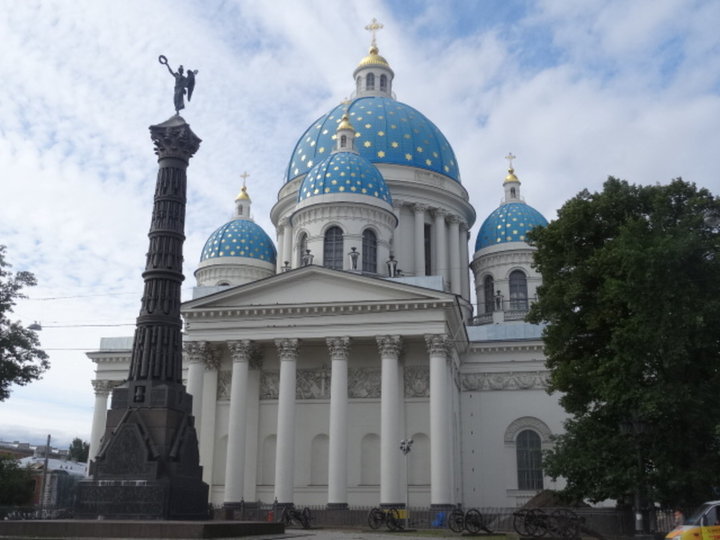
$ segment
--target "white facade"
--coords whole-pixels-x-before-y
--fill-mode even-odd
[[[270,214],[277,233],[277,258],[273,261],[203,253],[194,299],[184,304],[185,377],[198,430],[201,462],[213,505],[260,501],[336,507],[404,503],[407,487],[411,505],[518,506],[543,487],[553,487],[537,465],[538,451],[550,445],[550,436],[561,431],[564,414],[555,397],[548,396],[540,329],[521,320],[540,280],[530,266],[533,250],[523,241],[503,241],[475,252],[471,266],[481,310],[472,313],[468,232],[475,222],[475,212],[459,179],[428,168],[435,158],[428,149],[422,163],[408,152],[408,165],[379,160],[362,164],[370,175],[379,173],[393,199],[391,204],[370,192],[342,192],[331,186],[301,200],[306,174],[287,179]],[[97,365],[95,388],[97,397],[91,444],[92,456],[100,448],[108,393],[126,377],[132,341],[107,340],[90,357]],[[393,71],[374,45],[354,73],[357,99],[392,99]],[[336,133],[358,129],[357,142],[363,141],[361,114],[348,105]],[[514,304],[485,301],[484,279],[492,275],[494,288]],[[509,283],[510,273],[520,270],[525,279],[525,304]],[[327,236],[331,227],[341,230],[342,262],[338,262]],[[401,440],[411,438],[415,443],[406,458],[398,448]],[[249,197],[238,204],[239,217],[250,217]],[[399,273],[388,278],[388,261],[395,259]],[[519,180],[512,194],[519,201]],[[325,268],[333,255],[335,268]]]

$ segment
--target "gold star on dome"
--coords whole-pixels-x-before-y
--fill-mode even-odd
[[[385,156],[385,152],[383,151],[379,151],[378,150],[377,155],[380,158],[384,158]]]

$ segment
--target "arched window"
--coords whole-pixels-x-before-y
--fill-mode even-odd
[[[306,233],[302,233],[299,239],[298,244],[298,252],[297,254],[298,258],[297,265],[298,267],[303,265],[303,258],[307,250],[308,242],[308,237]]]
[[[375,88],[375,77],[373,73],[369,73],[366,77],[366,90],[374,90]]]
[[[362,271],[366,272],[377,273],[377,238],[375,233],[371,229],[367,229],[363,231],[362,242]]]
[[[492,313],[494,308],[494,280],[492,276],[489,275],[484,278],[483,284],[484,302],[484,313]]]
[[[383,91],[387,91],[387,77],[385,74],[381,74],[380,77],[380,90]]]
[[[519,270],[514,270],[509,277],[510,299],[510,310],[528,310],[528,300],[527,279],[525,273]]]
[[[511,197],[516,198],[516,190],[514,187],[510,189]]]
[[[340,147],[342,148],[346,148],[347,146],[347,137],[346,135],[342,135],[340,141]]]
[[[518,483],[518,489],[523,490],[539,490],[543,489],[542,457],[541,448],[541,440],[539,435],[533,430],[527,429],[520,432],[517,437],[516,444],[517,467]]]
[[[328,229],[325,234],[324,239],[323,266],[338,270],[343,270],[343,259],[344,255],[343,242],[343,232],[339,227],[333,226]]]

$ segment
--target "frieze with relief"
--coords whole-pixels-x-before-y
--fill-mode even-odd
[[[486,373],[472,373],[462,375],[462,391],[468,391],[516,390],[543,390],[547,389],[549,381],[549,372],[545,371],[536,371],[534,372],[508,372]]]
[[[424,398],[429,397],[430,393],[429,386],[429,368],[426,366],[406,366],[404,370],[404,393],[406,398]]]

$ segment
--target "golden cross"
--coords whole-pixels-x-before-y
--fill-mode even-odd
[[[242,179],[243,177],[243,187],[247,186],[246,185],[246,178],[250,176],[250,174],[245,171],[240,176]]]
[[[383,25],[377,22],[376,18],[373,18],[371,23],[365,26],[365,29],[372,33],[372,41],[371,43],[372,47],[377,47],[376,42],[376,31],[382,29]]]
[[[509,168],[513,170],[513,166],[512,161],[517,157],[510,152],[506,157],[505,155],[505,159],[507,159],[509,163]]]

